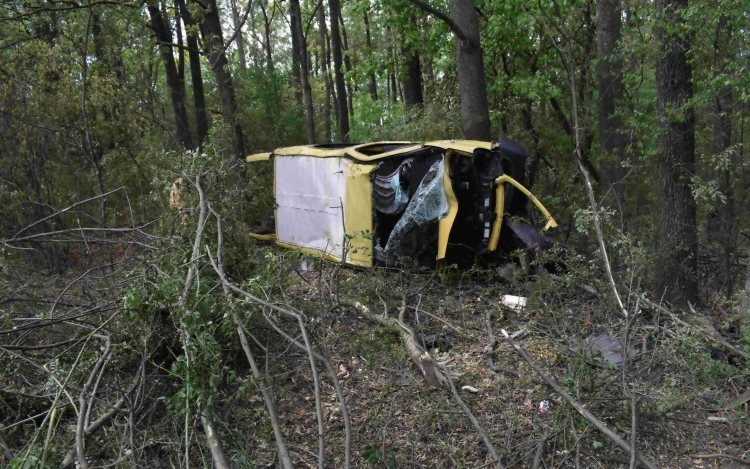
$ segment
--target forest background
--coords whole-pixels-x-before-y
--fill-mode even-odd
[[[224,406],[216,418],[235,447],[226,451],[235,465],[286,464],[282,423],[272,421],[290,379],[283,347],[262,343],[276,312],[312,331],[300,356],[343,367],[342,376],[359,367],[347,358],[334,359],[345,293],[375,307],[382,298],[377,286],[393,291],[384,308],[393,312],[420,294],[457,295],[455,310],[465,310],[464,288],[492,299],[498,277],[536,298],[520,320],[533,321],[559,307],[559,321],[536,337],[553,350],[561,339],[601,330],[618,331],[627,350],[632,330],[645,326],[643,353],[665,353],[662,373],[701,371],[667,399],[640,403],[660,415],[695,399],[736,397],[748,383],[749,323],[750,157],[747,144],[750,78],[749,0],[674,1],[360,0],[226,0],[4,1],[0,6],[0,228],[0,305],[3,412],[0,433],[5,458],[17,467],[42,467],[74,457],[85,467],[88,459],[131,466],[199,462],[217,425],[209,409]],[[565,275],[540,274],[532,286],[492,271],[490,284],[431,278],[419,289],[407,277],[352,272],[254,243],[246,234],[272,211],[269,170],[245,166],[245,155],[303,143],[462,139],[497,140],[500,136],[525,142],[530,151],[530,186],[561,223],[554,236],[572,247]],[[261,389],[271,427],[251,431],[269,446],[242,453],[230,429],[227,402]],[[415,460],[362,433],[354,451],[366,464],[412,464]],[[537,421],[515,449],[544,447],[563,430],[541,428]],[[662,387],[671,382],[631,366],[632,385]],[[115,423],[96,451],[84,448],[86,436]],[[315,293],[295,291],[314,279],[297,268],[301,259],[317,273]],[[676,333],[659,322],[683,312],[691,316]],[[465,461],[496,461],[492,451],[468,455],[455,448]],[[607,410],[628,421],[639,404]],[[586,382],[594,372],[582,365],[572,382]],[[559,354],[574,364],[581,351],[569,347]],[[561,446],[579,449],[579,439],[562,434]],[[555,451],[541,451],[540,461],[555,460]],[[159,425],[142,420],[150,412],[159,416]],[[681,453],[675,444],[655,456]],[[628,402],[637,392],[618,388]],[[108,418],[96,427],[90,413]],[[567,315],[574,303],[586,314]],[[240,348],[249,362],[237,365]],[[580,298],[589,288],[597,300]],[[484,315],[475,329],[485,333]],[[318,377],[312,392],[320,401]],[[318,459],[334,458],[321,449]],[[637,424],[628,433],[635,443]]]

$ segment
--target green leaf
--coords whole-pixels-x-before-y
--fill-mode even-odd
[[[142,298],[140,290],[129,290],[124,297],[124,305],[125,309],[130,310],[135,310],[139,308],[142,304]]]

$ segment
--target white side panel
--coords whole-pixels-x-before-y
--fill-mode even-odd
[[[344,158],[321,158],[301,156],[276,156],[275,161],[275,193],[277,205],[276,221],[278,242],[319,250],[341,258],[344,238],[343,207],[346,198],[347,162]]]

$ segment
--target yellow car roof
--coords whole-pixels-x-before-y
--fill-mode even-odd
[[[493,146],[492,142],[471,140],[440,140],[422,143],[402,141],[371,142],[363,144],[353,144],[348,146],[344,144],[331,146],[321,145],[303,145],[280,148],[270,153],[261,153],[250,155],[246,158],[247,162],[268,160],[272,156],[293,156],[300,155],[316,157],[342,157],[347,156],[362,162],[373,162],[418,150],[425,147],[435,147],[467,154],[471,154],[478,149],[490,150]],[[398,146],[394,149],[378,153],[378,147],[386,147],[392,145]]]

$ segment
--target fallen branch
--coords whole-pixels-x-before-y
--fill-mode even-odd
[[[403,322],[405,311],[405,305],[403,301],[399,311],[399,319],[390,318],[384,314],[380,315],[372,313],[369,308],[357,301],[351,300],[341,300],[340,304],[354,309],[370,320],[379,324],[391,333],[398,334],[401,338],[409,354],[412,361],[431,387],[439,387],[444,378],[436,370],[435,363],[428,352],[422,352],[416,342],[413,331]]]
[[[209,407],[207,405],[201,414],[201,421],[212,456],[212,458],[217,469],[229,469],[230,465],[224,452],[221,440],[216,430],[215,424]]]
[[[114,417],[117,413],[121,411],[125,403],[125,397],[121,397],[115,404],[111,406],[110,410],[101,416],[83,431],[85,436],[89,436],[98,430],[106,423]],[[62,469],[73,463],[76,454],[76,450],[74,446],[66,455],[59,467]],[[137,382],[136,382],[128,393],[135,389]]]
[[[2,434],[0,431],[0,446],[2,447],[5,457],[9,463],[11,461],[15,458],[13,453],[6,443],[2,436]]]
[[[516,377],[520,377],[520,374],[509,368],[499,366],[494,363],[494,357],[493,357],[495,350],[499,344],[492,331],[491,322],[491,309],[488,309],[486,316],[486,326],[488,337],[488,344],[485,349],[485,354],[489,369],[494,372],[508,374]]]
[[[99,373],[99,371],[103,366],[109,355],[111,348],[111,340],[109,334],[102,336],[97,335],[97,337],[105,339],[105,348],[90,374],[88,379],[81,391],[79,398],[79,410],[78,419],[75,436],[75,445],[77,456],[78,468],[85,469],[89,468],[85,455],[84,439],[85,431],[85,420],[87,413],[87,407],[93,404],[93,396],[87,401],[87,395],[89,390],[93,385]]]
[[[549,432],[545,431],[542,437],[538,443],[533,462],[532,469],[538,469],[540,465],[542,457],[544,450],[544,446],[546,442],[549,437]]]
[[[340,411],[342,412],[342,418],[344,422],[345,436],[345,468],[348,469],[350,466],[351,444],[351,426],[347,406],[337,374],[327,357],[319,353],[313,352],[315,358],[323,362],[328,372],[332,377],[334,388],[338,398]],[[269,325],[292,344],[303,351],[307,351],[306,347],[297,341],[281,329],[269,316],[265,311],[264,316]]]
[[[64,213],[71,209],[88,202],[91,201],[102,198],[124,189],[122,186],[118,188],[110,191],[75,203],[67,207],[37,221],[25,227],[16,233],[10,240],[16,240],[20,234],[41,223]]]
[[[260,383],[260,390],[269,415],[273,430],[280,463],[284,469],[293,469],[290,454],[283,434],[271,390],[264,382],[249,345],[247,337],[244,331],[244,326],[236,311],[232,310],[231,315],[236,326],[238,335],[247,360],[251,368],[253,375]],[[225,293],[227,296],[230,290],[237,291],[247,297],[264,302],[250,294],[232,285],[227,279],[223,269],[221,254],[223,249],[223,236],[221,224],[221,219],[215,211],[211,210],[217,220],[218,240],[217,256],[219,261],[215,260],[210,250],[206,247],[210,262],[214,270],[220,278]]]
[[[641,298],[641,300],[646,306],[658,311],[666,314],[677,323],[687,328],[703,335],[711,341],[744,358],[750,360],[750,354],[729,343],[722,339],[714,337],[708,329],[700,329],[677,317],[677,315],[667,308],[661,305],[657,304],[646,298]],[[694,315],[699,316],[691,304],[690,307],[691,311]]]
[[[175,308],[182,311],[187,305],[188,298],[197,273],[197,261],[201,258],[200,251],[203,233],[207,221],[208,203],[203,189],[200,182],[201,175],[197,174],[194,181],[184,175],[195,187],[199,196],[199,217],[195,233],[195,238],[190,259],[190,263],[182,293]],[[201,414],[201,420],[211,451],[214,464],[218,469],[228,469],[229,467],[219,436],[212,422],[210,406],[206,405]],[[188,345],[189,333],[183,315],[179,315],[179,323],[182,342],[188,371],[192,360]],[[186,443],[186,454],[189,448]],[[186,400],[186,407],[190,402]],[[188,389],[187,395],[191,394]]]
[[[2,347],[9,350],[32,351],[41,350],[60,347],[79,341],[80,339],[76,338],[60,342],[49,344],[33,346],[9,345],[3,344]]]
[[[618,446],[629,453],[634,450],[629,444],[610,429],[607,425],[592,414],[582,405],[574,399],[551,377],[542,371],[539,367],[526,352],[525,350],[518,346],[504,329],[500,330],[508,342],[516,351],[548,385],[554,389],[557,393],[594,426],[610,439]],[[656,465],[640,453],[636,451],[636,457],[638,461],[649,469],[659,469]]]
[[[498,469],[504,469],[497,451],[489,437],[481,426],[479,422],[460,396],[457,390],[454,382],[450,374],[450,372],[444,364],[437,363],[437,367],[442,371],[449,385],[454,398],[469,419],[476,430],[480,435],[492,459]]]
[[[708,412],[718,412],[730,409],[731,408],[737,407],[744,404],[750,400],[750,389],[744,393],[733,400],[729,403],[723,406],[714,408],[702,409]]]
[[[690,455],[691,458],[698,459],[728,459],[741,464],[750,466],[750,460],[746,460],[738,457],[722,453],[713,453],[709,454],[694,454]]]

